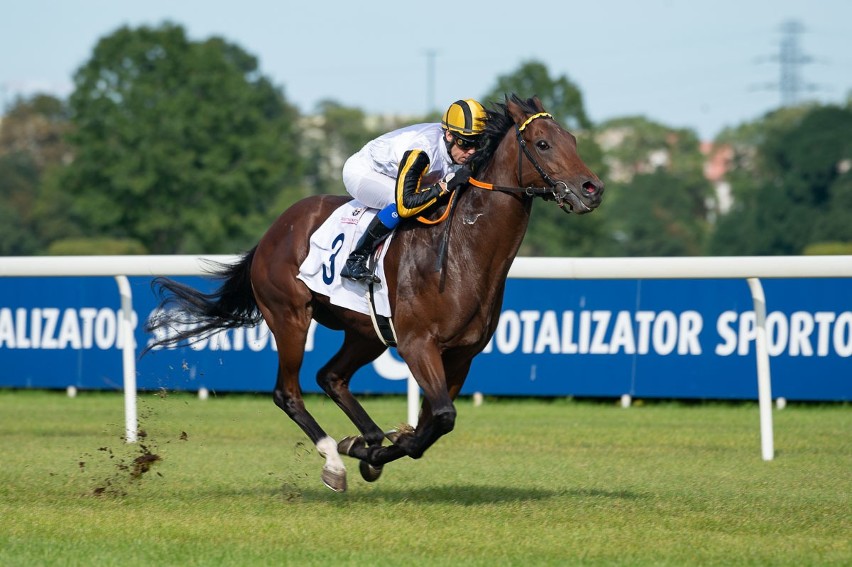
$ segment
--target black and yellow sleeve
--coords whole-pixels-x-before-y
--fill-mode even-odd
[[[430,162],[428,155],[420,150],[409,150],[403,155],[398,172],[396,184],[396,203],[398,212],[402,218],[415,216],[436,202],[437,198],[443,193],[439,185],[434,185],[421,189],[421,181],[429,166]]]

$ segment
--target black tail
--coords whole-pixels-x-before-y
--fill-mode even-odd
[[[256,247],[243,256],[239,262],[233,265],[215,264],[216,268],[211,274],[215,279],[224,281],[214,293],[206,294],[186,285],[167,278],[155,278],[151,286],[160,298],[159,310],[146,324],[145,331],[155,334],[156,339],[148,344],[141,354],[155,348],[170,347],[192,343],[192,339],[199,340],[210,336],[223,329],[255,325],[263,319],[257,306],[251,286],[250,271]]]

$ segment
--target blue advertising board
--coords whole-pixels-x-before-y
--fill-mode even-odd
[[[747,283],[741,280],[510,280],[498,328],[487,348],[475,360],[462,394],[481,392],[489,395],[614,397],[626,394],[642,398],[756,399],[755,315]],[[121,314],[116,283],[108,277],[0,278],[0,387],[107,389],[122,389],[121,340],[117,331]],[[767,303],[767,326],[773,396],[796,400],[852,400],[852,279],[763,279]],[[190,347],[152,351],[137,361],[137,384],[140,389],[239,391],[270,391],[274,384],[277,362],[274,342],[264,324],[254,328],[228,330]],[[357,373],[351,385],[357,393],[405,393],[407,370],[392,348],[378,360]],[[313,377],[340,345],[343,334],[315,326],[309,336],[301,377],[304,391],[319,392]],[[150,288],[150,278],[130,278],[134,299],[134,324],[137,353],[151,338],[143,332],[144,320],[155,310],[157,300]],[[210,283],[202,278],[175,278],[198,288],[209,289]]]

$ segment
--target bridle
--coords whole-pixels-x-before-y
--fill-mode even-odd
[[[483,182],[471,177],[468,182],[473,186],[483,189],[518,195],[525,197],[541,197],[547,199],[553,199],[565,212],[570,212],[570,208],[565,209],[565,197],[570,190],[564,181],[554,181],[551,177],[540,165],[528,147],[523,135],[525,128],[536,119],[543,118],[554,119],[550,113],[540,112],[530,116],[521,125],[515,124],[515,131],[518,142],[518,180],[521,180],[522,174],[523,156],[527,158],[547,185],[547,187],[528,186],[524,187],[501,186]]]
[[[499,186],[477,180],[472,177],[467,180],[470,185],[483,189],[516,195],[522,199],[527,198],[541,197],[545,199],[553,199],[564,212],[571,213],[570,207],[565,208],[565,200],[570,191],[566,183],[562,181],[554,181],[548,173],[543,169],[529,149],[523,137],[523,132],[528,125],[536,119],[543,118],[554,119],[550,113],[540,112],[529,116],[521,125],[515,124],[515,131],[519,146],[518,155],[518,181],[520,182],[522,173],[523,157],[527,158],[548,186],[544,187],[529,186],[523,187]],[[439,289],[443,291],[445,282],[445,272],[444,267],[447,256],[447,247],[449,239],[449,233],[452,223],[447,221],[436,259],[435,270],[440,272]],[[427,221],[421,217],[417,219],[427,224],[435,224],[453,217],[458,200],[456,191],[450,196],[450,201],[441,217],[434,221]]]

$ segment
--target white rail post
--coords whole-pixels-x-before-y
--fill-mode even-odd
[[[135,443],[137,439],[138,426],[136,400],[137,394],[135,358],[135,341],[132,323],[133,308],[132,301],[132,293],[127,276],[122,275],[114,276],[118,286],[121,299],[121,316],[119,320],[119,335],[123,340],[122,348],[123,368],[123,377],[125,405],[125,428],[126,434],[125,439],[127,443]]]
[[[766,305],[764,292],[760,280],[756,278],[747,278],[753,300],[756,323],[756,329],[755,346],[757,363],[758,391],[761,439],[761,453],[764,461],[771,461],[774,457],[774,440],[772,414],[772,403],[769,356],[767,346],[767,335],[765,322],[766,316]]]

